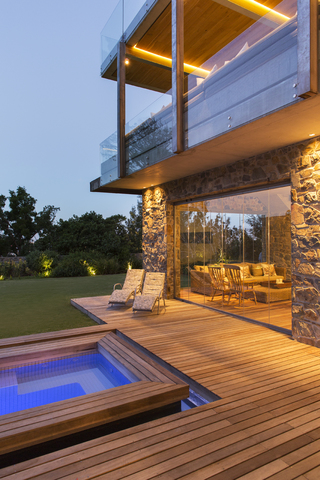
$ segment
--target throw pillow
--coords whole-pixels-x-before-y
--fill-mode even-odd
[[[239,265],[241,272],[240,274],[242,279],[250,278],[251,276],[250,269],[249,265]]]
[[[261,265],[252,265],[251,267],[251,271],[253,276],[263,276],[263,270]]]
[[[261,264],[264,276],[271,276],[276,275],[274,264],[267,264],[263,263]]]

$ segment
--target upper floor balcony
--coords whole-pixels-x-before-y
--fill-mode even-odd
[[[102,32],[102,59],[101,76],[118,81],[118,130],[101,144],[101,177],[91,183],[91,190],[140,192],[147,187],[202,171],[305,139],[312,134],[320,134],[318,62],[318,0],[261,0],[156,0],[132,2],[121,0]],[[140,111],[128,122],[125,118],[125,99],[131,92],[125,85],[133,85],[153,91],[154,101]]]

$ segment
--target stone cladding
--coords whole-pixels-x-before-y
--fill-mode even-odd
[[[233,164],[217,168],[146,189],[143,194],[143,249],[144,266],[147,271],[161,271],[167,274],[166,294],[168,298],[173,298],[174,291],[174,203],[178,201],[191,200],[207,195],[216,195],[234,192],[253,187],[267,187],[287,182],[291,184],[292,199],[291,216],[291,274],[288,267],[288,278],[292,278],[293,301],[292,306],[292,327],[293,335],[297,340],[310,344],[320,346],[320,142],[317,138],[282,148],[239,161]],[[288,262],[290,253],[280,246],[278,254]]]

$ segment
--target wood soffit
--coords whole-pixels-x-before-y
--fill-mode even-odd
[[[184,42],[185,63],[199,67],[253,24],[255,19],[241,13],[225,6],[223,3],[231,4],[224,0],[219,0],[219,4],[212,0],[186,0],[184,6],[185,17]],[[130,56],[130,63],[126,69],[126,83],[166,93],[171,87],[171,71],[164,67],[144,62],[142,67],[141,59],[134,59]],[[141,49],[166,57],[171,58],[171,4],[169,4],[138,42],[136,46]],[[261,3],[270,8],[274,8],[279,4],[279,0],[260,0]],[[115,63],[113,68],[109,69],[106,78],[116,79],[117,75]]]

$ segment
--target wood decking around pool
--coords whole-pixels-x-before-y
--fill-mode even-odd
[[[218,401],[114,433],[0,470],[0,477],[14,480],[27,479],[86,479],[90,478],[144,480],[154,478],[168,480],[181,478],[195,480],[214,478],[223,480],[236,479],[256,480],[261,479],[320,479],[320,349],[293,341],[290,336],[201,307],[173,300],[167,301],[166,311],[162,310],[160,315],[133,313],[129,307],[106,307],[107,296],[76,300],[78,307],[108,323],[104,326],[97,325],[96,329],[116,329],[184,374],[221,397]]]
[[[146,356],[110,331],[100,327],[96,329],[88,329],[87,335],[83,335],[83,328],[78,335],[76,330],[70,330],[61,338],[60,332],[33,336],[33,341],[29,340],[27,345],[21,345],[21,337],[16,340],[17,345],[5,346],[9,341],[5,340],[0,345],[0,368],[5,371],[10,367],[40,363],[81,354],[100,353],[132,383],[111,389],[85,395],[3,415],[0,424],[0,466],[6,464],[5,454],[12,453],[11,458],[18,458],[23,449],[41,444],[99,426],[127,420],[136,415],[147,414],[173,405],[189,396],[189,388],[187,384],[162,367],[151,364]],[[16,380],[12,384],[12,375],[9,370],[0,377],[0,388],[17,385]],[[4,396],[5,405],[10,400]],[[12,452],[17,452],[15,457]]]

